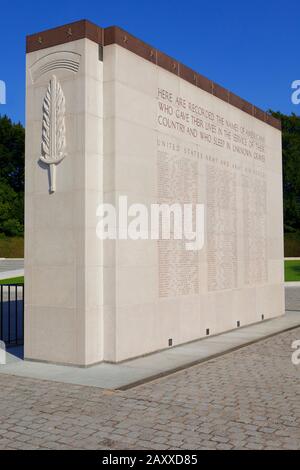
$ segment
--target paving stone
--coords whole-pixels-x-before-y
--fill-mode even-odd
[[[291,342],[300,338],[300,327],[274,336],[210,361],[125,391],[108,391],[93,387],[65,384],[0,374],[0,449],[151,449],[155,450],[186,449],[300,449],[300,368],[291,364]]]

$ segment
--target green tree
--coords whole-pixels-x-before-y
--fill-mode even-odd
[[[22,236],[23,232],[23,193],[21,192],[17,193],[14,189],[5,182],[0,180],[0,224],[1,232],[9,236]]]
[[[281,120],[282,126],[282,141],[283,175],[284,210],[284,223],[286,232],[300,231],[300,116],[296,116],[293,112],[290,116],[277,112],[270,111],[272,115]]]
[[[25,130],[21,124],[15,124],[6,116],[0,116],[0,233],[10,236],[22,235],[24,230],[24,160]]]

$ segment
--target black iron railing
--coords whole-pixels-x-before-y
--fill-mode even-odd
[[[6,348],[16,346],[23,345],[24,341],[24,284],[6,284],[4,285],[0,285],[0,340],[4,341]]]

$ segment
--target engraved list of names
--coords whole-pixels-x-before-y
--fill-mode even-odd
[[[181,96],[177,96],[166,90],[158,89],[157,100],[157,128],[159,132],[157,153],[158,203],[191,203],[204,202],[206,214],[206,239],[207,289],[211,291],[236,288],[243,284],[247,286],[253,286],[267,282],[267,189],[265,169],[265,138],[252,130]],[[159,289],[161,297],[166,297],[195,294],[199,293],[199,257],[197,252],[187,252],[182,240],[159,240]],[[203,175],[205,188],[199,188],[199,172]],[[242,260],[238,260],[238,239],[242,247]],[[199,151],[185,152],[188,147]],[[204,200],[199,201],[200,189]]]

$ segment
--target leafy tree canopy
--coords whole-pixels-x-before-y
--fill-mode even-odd
[[[290,232],[300,230],[300,116],[298,116],[293,113],[289,116],[279,112],[269,111],[273,116],[281,120],[282,126],[282,141],[283,163],[283,181],[284,203],[284,217],[285,231]]]
[[[8,236],[13,236],[22,235],[24,230],[24,160],[25,130],[21,124],[15,124],[6,116],[0,116],[0,232]]]

